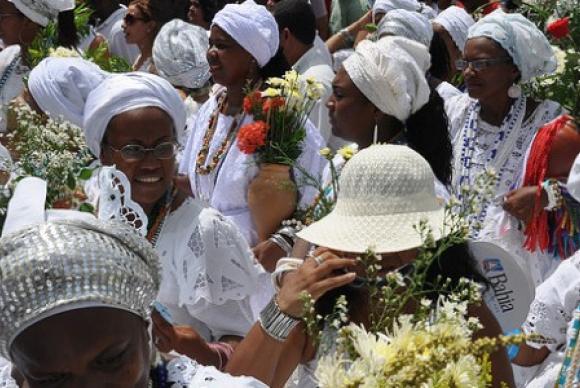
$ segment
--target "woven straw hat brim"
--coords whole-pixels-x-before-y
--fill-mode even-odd
[[[385,253],[398,252],[420,247],[423,243],[420,235],[414,226],[418,226],[421,220],[427,220],[428,224],[432,228],[433,237],[438,240],[445,236],[443,228],[444,224],[444,208],[431,211],[403,213],[373,216],[352,216],[340,215],[333,211],[329,215],[299,232],[297,236],[317,246],[326,247],[337,251],[353,253],[363,253],[371,248],[375,253]]]

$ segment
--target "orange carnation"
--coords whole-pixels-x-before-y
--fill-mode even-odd
[[[266,114],[271,110],[284,106],[286,100],[282,97],[272,97],[274,98],[269,98],[264,102],[263,107],[263,113]]]
[[[263,121],[257,121],[246,125],[241,128],[237,136],[238,147],[243,153],[248,154],[252,154],[260,147],[265,145],[267,135],[269,128],[268,124]]]

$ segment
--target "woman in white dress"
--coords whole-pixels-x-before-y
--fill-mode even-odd
[[[157,346],[165,352],[174,350],[207,365],[224,366],[233,349],[256,320],[249,299],[256,289],[260,267],[254,264],[250,249],[234,224],[199,200],[187,197],[173,186],[177,138],[185,125],[185,111],[179,95],[168,82],[157,76],[145,73],[130,73],[125,75],[114,75],[105,80],[89,94],[84,111],[83,127],[90,150],[99,157],[103,166],[116,166],[120,173],[113,168],[103,168],[99,177],[99,216],[106,219],[117,218],[129,222],[142,231],[155,248],[161,259],[163,278],[157,299],[171,315],[166,325],[161,315],[154,315],[154,330]]]
[[[463,72],[468,93],[452,98],[445,103],[451,126],[451,138],[454,145],[454,167],[453,188],[456,194],[461,197],[460,189],[473,184],[476,177],[486,169],[493,168],[498,176],[495,193],[502,196],[509,192],[517,182],[524,156],[537,130],[560,114],[562,110],[557,103],[549,101],[538,102],[524,96],[518,83],[530,81],[534,77],[553,72],[557,67],[553,51],[545,36],[535,25],[520,14],[507,14],[499,10],[480,20],[470,28],[463,54],[463,60],[456,63]],[[484,222],[488,209],[486,205],[474,218],[480,222]]]
[[[252,117],[243,113],[242,102],[248,87],[258,87],[268,78],[274,76],[281,77],[288,68],[279,49],[279,33],[275,19],[265,8],[250,0],[240,4],[229,4],[215,15],[210,32],[210,46],[207,56],[213,80],[220,85],[213,96],[201,107],[196,118],[188,123],[191,133],[180,167],[180,173],[187,175],[194,196],[220,211],[237,225],[251,246],[258,244],[258,238],[247,200],[248,186],[260,170],[253,157],[240,151],[237,144],[236,135],[241,127],[253,121]],[[324,146],[321,134],[311,124],[307,124],[303,151],[297,162],[303,168],[318,177],[323,168],[325,161],[318,153]],[[316,193],[314,188],[304,187],[299,189],[299,205],[306,206],[312,202]],[[301,180],[301,172],[294,167],[293,173],[297,183]]]
[[[259,382],[250,378],[233,378],[218,372],[215,368],[202,366],[183,356],[164,361],[151,347],[149,331],[151,306],[158,292],[160,281],[159,261],[155,252],[148,243],[128,227],[116,222],[101,222],[96,220],[74,219],[74,215],[68,215],[70,219],[29,225],[1,239],[0,264],[0,305],[8,306],[0,316],[0,355],[13,364],[0,363],[0,386],[8,388],[38,388],[58,386],[78,387],[109,386],[145,388],[152,387],[221,387],[225,385],[240,387],[265,387]]]

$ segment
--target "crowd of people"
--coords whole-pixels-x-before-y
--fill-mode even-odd
[[[307,294],[313,299],[317,315],[330,315],[337,300],[346,297],[348,321],[368,327],[375,306],[368,307],[368,270],[359,258],[371,249],[380,259],[379,278],[408,270],[428,243],[417,225],[427,225],[440,256],[429,268],[424,287],[442,277],[459,286],[465,278],[480,285],[485,300],[465,312],[481,323],[476,338],[501,336],[517,326],[526,336],[524,342],[493,350],[489,386],[532,387],[574,386],[580,379],[576,348],[580,319],[580,183],[580,138],[576,119],[559,102],[534,98],[525,84],[555,72],[559,62],[543,28],[504,4],[479,0],[452,1],[382,0],[129,0],[0,0],[0,110],[0,166],[8,176],[2,187],[11,192],[0,240],[0,387],[317,387],[316,365],[327,350],[311,338],[303,320]],[[239,146],[239,130],[257,121],[247,107],[247,95],[271,93],[268,88],[294,71],[306,82],[317,82],[320,94],[301,130],[305,134],[288,173],[297,191],[292,216],[275,219],[277,229],[263,238],[249,195],[264,166]],[[50,180],[19,176],[16,143],[14,106],[26,106],[42,118],[77,126],[91,160],[92,176],[83,183],[83,195],[93,211],[44,209]],[[523,315],[508,322],[497,307],[498,290],[470,244],[483,241],[502,248],[505,268],[517,268],[529,284],[515,284],[518,296],[529,288],[535,293],[510,300]],[[447,246],[447,212],[462,207],[469,239]],[[63,46],[70,54],[49,56],[33,64],[34,47],[52,30],[55,50]],[[131,66],[124,72],[107,71],[84,55],[96,50]],[[323,197],[333,208],[318,219],[300,219],[301,209],[317,209]],[[488,198],[473,194],[486,173],[489,177]],[[79,8],[90,9],[89,27],[76,24]],[[278,202],[259,204],[275,215]],[[429,293],[435,304],[444,294]],[[329,326],[322,328],[325,335],[336,336]]]

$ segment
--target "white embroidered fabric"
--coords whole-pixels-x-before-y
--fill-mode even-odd
[[[147,230],[148,219],[141,206],[131,199],[131,187],[129,182],[124,173],[116,169],[115,166],[102,166],[99,170],[98,176],[99,192],[98,219],[103,220],[118,220],[129,225],[138,231],[142,236],[146,236]]]
[[[540,127],[558,116],[562,113],[562,108],[555,102],[547,100],[540,103],[535,110],[527,119],[523,120],[519,128],[514,129],[510,138],[502,141],[501,146],[512,148],[511,152],[498,152],[506,157],[495,159],[490,163],[486,163],[488,155],[493,151],[494,143],[500,128],[478,120],[478,129],[476,133],[476,142],[477,146],[473,153],[472,160],[473,165],[469,173],[473,177],[482,172],[487,168],[493,168],[497,172],[502,172],[502,177],[497,185],[495,195],[505,194],[515,186],[520,175],[525,154],[535,134]],[[461,157],[463,142],[463,132],[465,121],[469,119],[468,115],[470,106],[474,99],[470,98],[467,93],[451,98],[444,103],[449,120],[451,131],[450,135],[454,149],[454,153],[456,160]],[[453,187],[457,187],[460,176],[460,171],[454,171]]]
[[[537,288],[535,298],[531,305],[528,316],[522,327],[523,331],[527,334],[540,334],[546,341],[536,342],[529,340],[528,345],[538,348],[546,345],[551,351],[555,351],[566,346],[566,337],[575,309],[580,303],[580,251],[567,260],[562,262],[553,274],[542,284]]]
[[[192,319],[179,323],[192,325],[198,329],[201,335],[209,339],[218,339],[224,335],[244,335],[256,320],[250,304],[251,297],[256,291],[260,274],[265,270],[254,261],[254,257],[247,243],[236,226],[217,211],[189,197],[180,207],[168,215],[157,240],[156,249],[160,256],[163,273],[163,279],[158,297],[159,302],[166,305],[176,316],[184,312],[175,311],[175,307],[184,308]]]
[[[211,173],[204,176],[196,174],[195,170],[196,160],[209,124],[210,117],[217,106],[217,98],[221,94],[218,90],[200,109],[195,119],[187,122],[192,134],[185,149],[180,167],[180,172],[189,176],[193,192],[195,197],[207,203],[230,219],[237,225],[248,242],[253,246],[258,242],[256,230],[248,207],[247,198],[248,187],[250,183],[258,173],[258,167],[254,156],[242,153],[237,146],[237,141],[233,142],[229,150],[219,166]],[[320,177],[327,160],[319,155],[319,150],[324,147],[324,142],[318,130],[309,121],[306,126],[307,135],[304,143],[302,155],[298,160],[299,165],[315,177]],[[220,114],[214,136],[210,141],[208,162],[226,137],[234,118]],[[300,188],[299,206],[307,206],[312,203],[317,193],[315,188],[309,186]],[[300,185],[301,174],[298,170],[293,169],[294,177]],[[252,116],[244,118],[242,125],[252,123]]]

